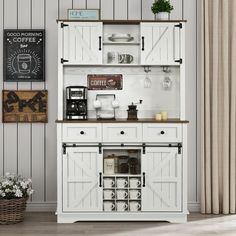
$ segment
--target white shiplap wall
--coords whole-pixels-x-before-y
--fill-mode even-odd
[[[150,9],[153,0],[0,0],[0,58],[3,58],[3,29],[29,29],[34,28],[46,30],[46,83],[15,83],[4,82],[1,76],[0,89],[48,89],[49,93],[49,124],[4,124],[0,123],[0,174],[7,172],[13,172],[32,177],[35,191],[30,207],[31,210],[46,210],[55,209],[56,195],[56,127],[55,122],[56,118],[57,90],[57,31],[56,18],[67,18],[67,8],[101,8],[101,19],[155,19]],[[196,110],[197,83],[197,40],[197,23],[196,8],[197,0],[171,0],[175,10],[171,13],[171,19],[187,19],[186,47],[187,51],[187,70],[186,74],[187,84],[187,117],[190,121],[188,146],[189,146],[188,164],[189,170],[189,201],[191,210],[197,209],[198,205],[199,186],[197,172],[198,164],[197,159],[196,126],[197,108]],[[1,60],[0,65],[0,74],[3,75],[3,64]],[[0,111],[2,105],[0,100]]]

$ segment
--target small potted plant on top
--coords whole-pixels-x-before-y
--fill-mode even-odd
[[[32,183],[31,179],[26,179],[20,176],[19,176],[12,174],[6,173],[6,175],[1,177],[0,178],[0,224],[12,224],[17,223],[23,221],[25,209],[26,209],[26,203],[29,197],[33,192],[32,187]]]
[[[169,16],[170,12],[174,9],[172,5],[171,5],[169,0],[156,0],[153,4],[151,8],[152,11],[155,15],[156,20],[169,20]]]

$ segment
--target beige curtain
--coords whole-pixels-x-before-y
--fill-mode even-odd
[[[236,117],[236,0],[202,0],[202,28],[201,43],[202,47],[201,54],[202,69],[201,78],[201,179],[201,213],[227,214],[236,212]]]

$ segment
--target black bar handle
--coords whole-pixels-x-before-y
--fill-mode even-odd
[[[142,51],[144,51],[144,36],[142,36]]]
[[[101,51],[101,36],[99,36],[99,51]]]
[[[143,172],[143,187],[145,187],[146,183],[145,172]]]
[[[102,187],[102,172],[99,172],[99,187]]]

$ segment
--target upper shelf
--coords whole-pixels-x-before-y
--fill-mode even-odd
[[[150,20],[95,20],[97,21],[93,20],[86,21],[82,20],[75,20],[61,19],[57,19],[57,22],[103,22],[105,24],[138,24],[147,22],[154,23],[172,23],[183,22],[187,22],[187,20],[170,20],[166,21]]]

